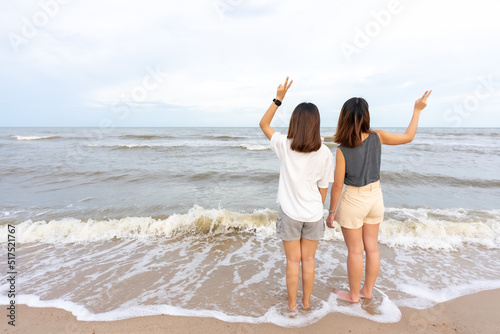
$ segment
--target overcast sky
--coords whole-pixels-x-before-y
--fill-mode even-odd
[[[428,89],[434,90],[420,120],[422,126],[500,126],[500,19],[500,2],[491,0],[462,1],[450,0],[378,1],[260,0],[108,1],[54,0],[26,1],[0,2],[0,100],[1,126],[256,126],[275,95],[277,86],[289,75],[294,81],[274,124],[287,125],[289,114],[298,103],[305,101],[317,103],[322,116],[322,126],[335,126],[341,106],[349,97],[362,96],[369,102],[373,127],[406,126],[410,118],[414,101]]]

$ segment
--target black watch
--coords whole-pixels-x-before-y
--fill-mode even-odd
[[[273,99],[273,101],[278,107],[283,103],[281,101],[277,99]]]

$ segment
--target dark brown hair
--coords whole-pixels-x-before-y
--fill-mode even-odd
[[[292,139],[291,146],[292,150],[305,153],[313,152],[319,150],[322,144],[320,133],[320,115],[317,106],[312,103],[303,102],[299,104],[293,111],[290,121],[287,138]]]
[[[335,135],[334,136],[334,141],[345,147],[353,148],[362,144],[362,133],[373,133],[370,129],[370,117],[368,103],[364,98],[354,97],[345,102],[341,110]]]

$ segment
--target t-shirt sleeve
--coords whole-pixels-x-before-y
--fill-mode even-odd
[[[318,187],[321,188],[328,188],[329,184],[330,183],[334,181],[334,168],[333,155],[331,151],[327,148],[325,151],[327,152],[326,162],[322,177],[318,182]]]
[[[286,137],[279,132],[275,132],[271,138],[270,145],[271,148],[276,154],[280,160],[282,158],[284,149],[284,145],[286,141]]]

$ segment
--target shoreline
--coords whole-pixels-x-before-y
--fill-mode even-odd
[[[8,325],[6,316],[2,317],[1,333],[95,333],[142,333],[147,332],[151,334],[169,332],[182,334],[193,333],[299,333],[306,331],[312,333],[338,332],[343,333],[442,333],[496,333],[500,327],[500,319],[498,312],[500,304],[500,289],[483,291],[444,302],[427,309],[419,310],[408,308],[400,308],[403,317],[398,323],[378,323],[362,318],[336,313],[329,314],[315,323],[304,327],[292,328],[287,328],[267,323],[252,324],[248,323],[231,323],[212,318],[162,315],[138,317],[108,322],[96,321],[78,321],[74,315],[67,311],[55,308],[40,308],[23,305],[17,305],[16,320],[16,327]],[[6,305],[2,305],[3,314],[6,314]]]

